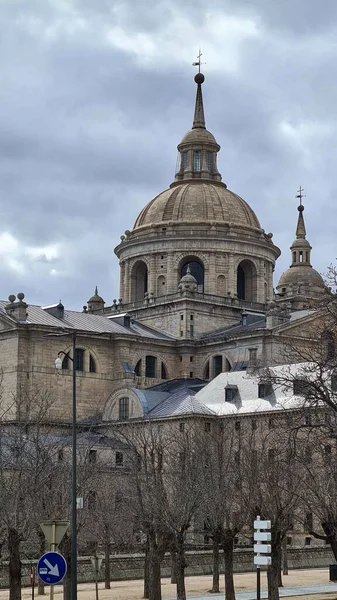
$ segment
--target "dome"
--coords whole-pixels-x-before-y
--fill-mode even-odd
[[[209,143],[218,145],[212,133],[205,129],[200,128],[192,129],[185,134],[180,143],[179,146],[186,144],[194,144],[195,142],[202,143]]]
[[[134,226],[134,230],[140,227],[148,226],[171,222],[176,223],[203,223],[208,222],[234,224],[243,227],[260,228],[260,224],[254,212],[242,198],[229,190],[224,184],[211,182],[196,182],[183,182],[174,184],[168,189],[156,196],[141,212],[137,218]]]
[[[310,266],[300,265],[298,266],[290,267],[282,274],[277,285],[277,289],[286,287],[292,284],[299,285],[297,284],[309,285],[309,284],[320,287],[324,287],[324,282],[322,276],[314,269]]]

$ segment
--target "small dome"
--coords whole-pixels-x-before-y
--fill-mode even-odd
[[[101,303],[105,304],[105,302],[102,297],[98,294],[98,291],[97,286],[96,286],[94,295],[87,301],[87,304],[92,303]]]
[[[242,198],[231,191],[223,184],[211,182],[183,182],[174,184],[168,189],[158,195],[142,210],[135,222],[134,230],[140,227],[171,223],[203,223],[207,222],[233,224],[245,227],[261,228],[257,217],[254,212]]]
[[[298,284],[308,285],[310,284],[319,287],[324,287],[324,281],[321,275],[314,269],[311,266],[299,265],[292,267],[288,268],[281,276],[277,285],[278,290],[285,288],[291,284],[300,285]]]
[[[178,286],[178,290],[183,291],[196,291],[198,286],[196,278],[191,274],[190,266],[188,264],[186,274],[181,278]]]
[[[212,133],[205,129],[199,128],[194,128],[187,132],[182,139],[178,147],[178,148],[182,145],[186,144],[205,143],[209,143],[218,145]]]
[[[311,249],[311,246],[308,240],[301,238],[294,240],[294,241],[291,247],[291,249],[297,249],[295,248],[303,249],[307,248]]]

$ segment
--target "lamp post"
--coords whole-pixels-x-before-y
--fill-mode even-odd
[[[75,360],[76,350],[76,331],[71,332],[72,338],[72,358],[69,354],[62,351],[58,352],[58,356],[55,361],[55,366],[58,370],[62,369],[62,360],[59,355],[67,356],[73,362],[72,379],[72,478],[71,517],[71,600],[77,600],[77,430],[76,426],[77,422],[76,405],[76,364]]]

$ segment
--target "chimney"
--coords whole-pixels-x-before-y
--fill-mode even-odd
[[[256,347],[254,348],[250,348],[248,349],[249,355],[249,357],[247,369],[247,373],[251,374],[256,370],[257,366],[257,349]]]
[[[17,302],[15,294],[8,296],[9,304],[4,307],[8,315],[13,318],[17,321],[26,321],[27,317],[27,311],[28,305],[24,301],[24,297],[25,297],[23,293],[17,293]]]

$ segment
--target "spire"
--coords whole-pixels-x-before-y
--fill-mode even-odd
[[[198,72],[194,79],[197,84],[197,90],[195,106],[194,116],[192,129],[201,128],[206,130],[205,122],[203,102],[202,94],[202,90],[201,86],[204,81],[204,74]]]
[[[95,291],[94,295],[97,296],[98,296],[98,288],[99,287],[95,286]]]
[[[299,266],[311,266],[310,261],[310,256],[311,248],[310,244],[306,239],[306,231],[303,213],[304,211],[304,207],[302,202],[303,196],[303,189],[300,185],[300,188],[297,193],[296,197],[299,201],[298,212],[299,212],[296,230],[296,239],[293,243],[291,247],[292,255],[292,267]]]
[[[305,239],[306,237],[306,231],[303,214],[304,208],[303,204],[302,203],[303,193],[304,189],[300,186],[300,188],[297,193],[296,196],[300,201],[298,208],[299,213],[296,231],[296,238],[299,239]]]

